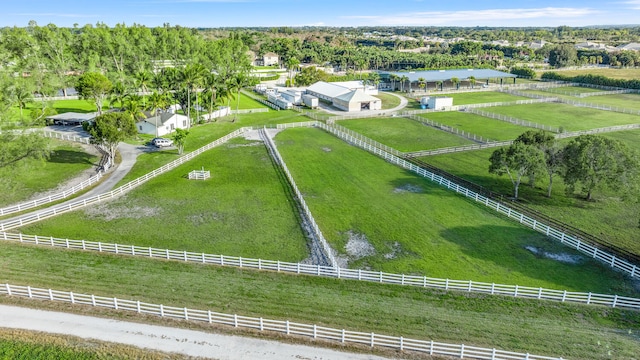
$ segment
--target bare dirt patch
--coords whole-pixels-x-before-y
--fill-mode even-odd
[[[197,214],[190,215],[186,217],[187,222],[191,223],[195,226],[197,226],[213,222],[222,220],[224,216],[221,214],[214,212],[209,213],[205,213]]]
[[[391,247],[391,251],[388,253],[384,254],[384,258],[387,259],[393,259],[397,257],[398,255],[402,253],[402,249],[400,243],[396,241],[396,242],[393,243]]]
[[[323,147],[322,150],[322,151],[327,152],[331,152],[332,150],[332,149],[327,147]]]
[[[423,190],[420,186],[412,184],[406,184],[399,187],[395,188],[393,192],[396,193],[408,193],[406,192],[413,193],[421,193],[424,191]]]
[[[536,255],[546,258],[569,264],[576,264],[580,263],[583,259],[583,257],[579,255],[575,255],[564,253],[553,253],[547,252],[542,249],[537,248],[533,246],[527,246],[524,248]]]
[[[376,250],[369,242],[366,235],[355,232],[351,230],[347,232],[348,237],[348,241],[345,246],[345,250],[351,259],[356,260],[369,256],[372,256],[376,254]]]
[[[106,203],[87,208],[85,212],[89,217],[100,218],[109,221],[122,218],[138,219],[152,217],[161,213],[162,209],[158,207],[146,207],[109,204]]]

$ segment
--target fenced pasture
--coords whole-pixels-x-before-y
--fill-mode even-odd
[[[273,167],[271,160],[263,144],[238,139],[218,148],[212,149],[160,176],[121,197],[108,202],[58,216],[22,228],[25,233],[89,239],[99,241],[109,240],[136,245],[180,248],[190,251],[206,251],[245,256],[296,261],[304,260],[307,253],[305,238],[286,191]],[[205,167],[213,175],[205,181],[190,181],[185,175],[195,168]]]
[[[536,256],[524,247],[530,246],[550,253],[577,254],[559,244],[549,241],[545,237],[504,219],[489,210],[468,202],[435,184],[387,163],[383,160],[353,147],[315,129],[295,129],[280,133],[276,138],[278,147],[326,238],[335,250],[350,260],[349,267],[368,268],[391,272],[437,274],[466,278],[481,279],[535,286],[559,285],[574,289],[592,289],[597,287],[611,291],[610,278],[619,276],[585,258],[577,264],[568,264]],[[357,245],[359,252],[349,250]],[[620,290],[627,286],[619,282]]]
[[[109,255],[98,256],[83,252],[40,248],[0,243],[3,256],[3,280],[8,283],[92,294],[98,297],[134,299],[146,303],[227,313],[336,328],[391,336],[467,344],[475,346],[580,359],[600,359],[610,351],[618,358],[633,358],[640,350],[640,345],[634,337],[639,329],[640,313],[629,310],[485,295],[435,291],[427,289],[303,276],[289,276],[275,272],[265,272]]]
[[[625,79],[629,80],[636,79],[640,78],[640,68],[616,68],[591,67],[587,68],[570,70],[562,70],[558,72],[563,75],[572,77],[573,76],[589,74],[594,75],[600,75],[616,79]]]
[[[446,132],[420,123],[416,121],[401,117],[395,117],[391,118],[378,118],[346,120],[340,121],[339,124],[351,130],[366,136],[402,152],[408,152],[429,149],[435,149],[445,147],[473,144],[474,142]]]
[[[453,93],[441,96],[453,97],[453,106],[472,104],[486,103],[499,102],[507,102],[528,99],[525,97],[519,96],[501,92],[487,91],[489,92],[476,92],[458,93],[460,94]],[[436,96],[438,95],[434,94]]]
[[[466,112],[438,112],[440,113],[422,114],[420,116],[424,117],[443,124],[449,126],[494,140],[511,140],[516,138],[521,134],[529,129],[524,127]]]
[[[636,241],[638,232],[637,215],[640,210],[640,204],[629,201],[624,201],[614,192],[607,191],[593,193],[596,201],[592,202],[585,201],[580,195],[565,196],[565,187],[560,177],[555,176],[551,199],[546,197],[546,191],[549,180],[545,177],[541,177],[537,180],[535,188],[531,188],[525,181],[519,188],[519,199],[527,206],[605,240],[613,244],[636,254],[640,254],[640,244]],[[510,196],[513,192],[513,186],[507,176],[497,176],[488,172],[490,156],[495,149],[488,149],[475,151],[438,155],[421,158],[425,162],[480,185],[492,191]],[[612,136],[616,138],[628,138],[632,144],[634,135],[625,131],[616,133],[607,133],[602,136]],[[636,135],[639,130],[632,130]]]
[[[41,198],[37,194],[52,190],[86,170],[96,166],[99,160],[99,156],[93,155],[84,151],[80,145],[52,140],[53,151],[49,159],[42,162],[35,160],[26,160],[16,167],[8,167],[0,169],[0,207],[4,207],[31,199]],[[91,173],[86,179],[95,174]]]
[[[640,118],[638,115],[626,114],[589,108],[556,103],[538,103],[540,104],[505,106],[500,106],[483,109],[484,111],[509,116],[539,124],[562,128],[566,131],[575,131],[619,125],[632,124],[638,123]]]

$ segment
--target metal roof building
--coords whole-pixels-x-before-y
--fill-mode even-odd
[[[379,71],[381,79],[386,80],[393,74],[400,77],[407,76],[410,82],[418,82],[418,78],[423,78],[427,82],[449,81],[453,78],[457,78],[462,81],[468,79],[472,76],[478,80],[513,78],[517,77],[516,75],[500,71],[489,69],[456,69],[452,70],[413,71],[409,72],[395,72]]]

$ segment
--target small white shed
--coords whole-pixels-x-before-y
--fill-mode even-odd
[[[447,107],[453,106],[453,97],[422,97],[421,100],[421,105],[425,105],[429,109],[439,109],[441,110]]]

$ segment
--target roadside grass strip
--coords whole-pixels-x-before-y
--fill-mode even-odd
[[[484,205],[492,210],[542,234],[582,253],[632,277],[640,277],[640,268],[636,265],[601,250],[574,237],[528,217],[491,199],[467,189],[438,175],[432,173],[396,156],[361,141],[331,126],[319,123],[318,127],[336,136],[341,139],[376,155],[393,164],[397,165],[446,188]]]
[[[439,278],[354,269],[240,257],[220,255],[111,243],[65,239],[33,235],[5,233],[0,233],[0,239],[9,242],[47,247],[86,251],[192,263],[279,272],[298,275],[314,276],[339,279],[435,289],[450,291],[456,291],[562,302],[604,306],[618,308],[640,310],[640,298],[605,294],[578,292],[522,286]]]
[[[248,128],[241,128],[215,141],[181,157],[155,170],[112,191],[68,204],[47,209],[33,214],[29,214],[14,220],[0,223],[0,231],[15,228],[63,213],[75,210],[86,206],[92,204],[119,196],[157,176],[168,171],[185,162],[190,160],[199,155],[203,152],[228,141],[230,139],[242,135]]]
[[[367,333],[287,321],[284,321],[213,312],[209,310],[196,310],[185,307],[174,307],[148,303],[137,300],[129,300],[48,289],[35,288],[30,286],[18,286],[5,283],[0,285],[0,294],[16,297],[25,297],[31,299],[69,303],[75,305],[84,305],[138,313],[195,322],[224,325],[235,328],[244,328],[267,332],[284,334],[288,336],[300,336],[317,340],[326,340],[343,344],[356,344],[368,346],[372,348],[379,347],[436,355],[444,355],[472,359],[486,359],[499,360],[516,359],[539,360],[562,360],[562,357],[553,357],[477,347],[463,344],[453,344],[377,334],[373,332]]]

